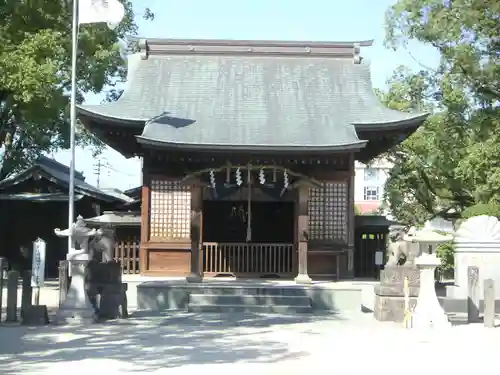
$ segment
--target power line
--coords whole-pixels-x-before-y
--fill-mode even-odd
[[[94,165],[94,174],[96,177],[96,185],[99,189],[100,188],[101,182],[101,178],[104,171],[108,171],[107,172],[108,177],[110,177],[112,171],[113,172],[117,173],[130,177],[136,177],[136,175],[134,174],[128,173],[124,171],[116,169],[109,163],[105,157],[103,157],[98,159],[97,160]]]
[[[131,177],[135,177],[137,175],[129,173],[115,169],[115,168],[108,164],[104,166],[104,167],[111,171]]]
[[[98,158],[95,164],[94,165],[94,174],[96,177],[96,182],[97,188],[100,188],[101,176],[103,169],[107,167],[109,164],[105,158]]]

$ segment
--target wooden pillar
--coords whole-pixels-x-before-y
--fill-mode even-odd
[[[190,273],[186,279],[189,282],[201,282],[203,278],[202,274],[201,259],[201,236],[202,214],[202,206],[203,200],[201,187],[191,187],[191,229],[190,233],[191,239],[191,252]]]
[[[149,267],[148,256],[146,246],[149,241],[150,235],[150,188],[151,180],[147,166],[147,161],[144,156],[141,161],[142,165],[142,177],[141,200],[141,220],[140,237],[139,260],[139,268],[141,275],[147,272]]]
[[[297,189],[297,230],[298,262],[298,274],[295,280],[296,283],[301,284],[310,284],[312,281],[308,274],[307,262],[308,254],[308,228],[309,220],[308,211],[309,187],[305,186],[299,186]]]
[[[355,240],[355,162],[354,153],[351,153],[349,157],[349,169],[348,192],[348,205],[347,209],[348,215],[348,226],[347,231],[348,235],[347,268],[347,274],[346,276],[350,278],[354,276],[354,262]]]

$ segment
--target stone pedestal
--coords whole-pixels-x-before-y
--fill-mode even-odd
[[[298,274],[294,279],[295,283],[300,284],[312,284],[312,279],[306,274]]]
[[[385,321],[402,322],[404,318],[404,295],[403,286],[405,277],[407,277],[409,282],[410,302],[410,309],[415,306],[420,287],[420,271],[414,266],[387,266],[381,271],[380,280],[380,285],[375,287],[375,292],[374,317],[380,321]]]
[[[446,328],[451,326],[446,314],[440,305],[435,289],[435,270],[440,264],[440,259],[434,254],[428,254],[424,253],[416,259],[416,264],[420,271],[420,291],[418,295],[417,302],[413,316],[413,327],[418,329],[433,328]]]
[[[85,282],[84,278],[85,272],[85,268],[90,259],[89,253],[76,252],[72,252],[67,255],[67,259],[70,263],[72,273],[72,277],[68,292],[65,300],[58,310],[55,320],[55,324],[75,323],[77,324],[91,322],[94,320],[94,310],[91,304],[85,289]]]
[[[91,303],[94,307],[95,313],[100,320],[114,319],[119,318],[124,318],[128,316],[127,307],[127,299],[126,294],[128,287],[127,283],[122,283],[122,278],[121,267],[119,263],[113,260],[103,263],[99,263],[95,258],[88,263],[85,278],[87,295]]]
[[[48,310],[46,305],[33,305],[29,306],[24,310],[21,323],[24,325],[33,325],[38,326],[45,325],[49,323]]]

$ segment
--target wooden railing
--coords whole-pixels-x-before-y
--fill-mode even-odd
[[[289,275],[293,273],[294,263],[294,248],[293,244],[271,244],[249,243],[203,243],[203,272],[209,274],[222,274],[271,275]]]
[[[137,274],[140,272],[139,265],[139,256],[140,242],[138,238],[132,237],[118,241],[115,245],[115,259],[120,262],[123,274]]]

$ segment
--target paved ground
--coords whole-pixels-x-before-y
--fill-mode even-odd
[[[357,375],[365,373],[382,374],[402,371],[406,374],[441,373],[452,371],[463,373],[493,369],[498,362],[496,356],[500,348],[500,330],[486,329],[480,325],[456,326],[444,332],[420,332],[402,329],[400,325],[375,322],[369,314],[354,313],[344,317],[322,316],[287,316],[244,314],[209,314],[199,315],[186,313],[153,317],[136,317],[126,321],[81,327],[64,327],[52,326],[33,328],[14,326],[0,326],[0,375],[51,375],[59,373],[85,374],[102,373],[109,375],[139,372],[151,374],[217,374],[228,373],[260,375],[271,374],[303,375],[311,371]]]
[[[233,371],[239,375],[281,375],[306,374],[312,370],[327,373],[339,372],[343,375],[369,373],[373,375],[402,371],[407,375],[429,373],[480,371],[490,369],[498,363],[496,356],[500,349],[500,329],[486,329],[481,325],[458,325],[446,331],[436,332],[419,332],[403,329],[397,324],[376,322],[371,315],[355,312],[342,316],[285,316],[254,314],[193,314],[181,313],[151,317],[136,313],[131,319],[97,325],[77,326],[22,327],[17,325],[0,325],[0,375],[51,375],[64,372],[76,375],[103,372],[109,375],[141,372],[151,374],[188,374],[202,371],[204,375]],[[58,302],[57,284],[49,284],[41,292],[41,302],[55,309]],[[129,292],[130,310],[134,310],[137,280],[129,280]],[[365,304],[369,304],[373,296],[373,287],[368,284],[363,290]]]

